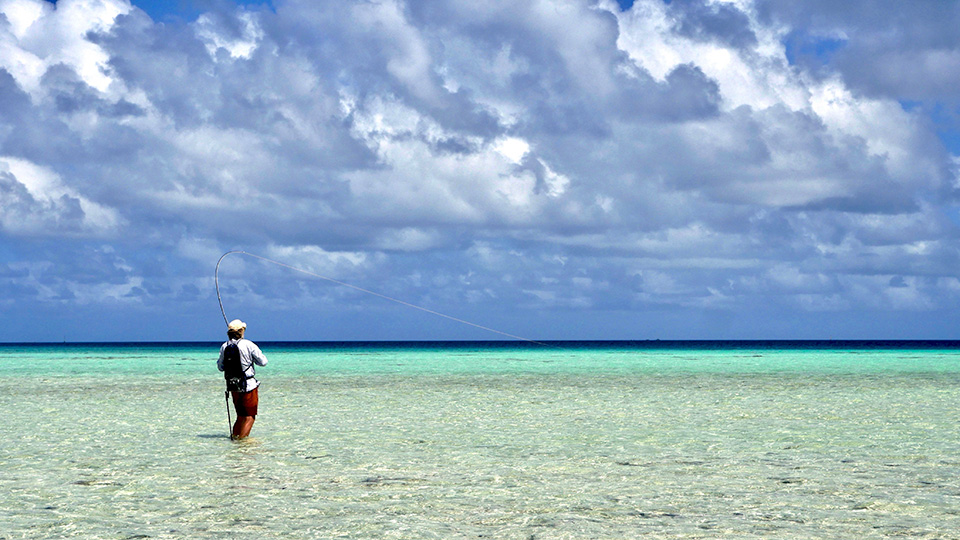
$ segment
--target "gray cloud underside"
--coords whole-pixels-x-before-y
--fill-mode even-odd
[[[613,2],[324,2],[276,0],[272,9],[221,5],[191,23],[156,22],[122,0],[0,1],[0,304],[102,305],[142,312],[210,307],[212,265],[223,251],[238,247],[437,309],[629,311],[710,309],[744,311],[756,305],[805,312],[948,309],[960,298],[955,212],[957,159],[944,148],[926,111],[960,104],[958,11],[953,3],[895,3],[888,12],[869,3],[683,2],[639,1],[622,13]],[[308,310],[375,303],[346,291],[310,286],[252,261],[235,261],[226,270],[231,294],[256,306]],[[842,44],[818,57],[813,44],[825,40]]]

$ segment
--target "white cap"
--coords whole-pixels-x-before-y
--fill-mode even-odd
[[[228,324],[228,330],[234,331],[246,329],[246,323],[238,319],[235,319]]]

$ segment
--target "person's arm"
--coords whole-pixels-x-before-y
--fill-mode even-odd
[[[223,352],[225,348],[225,344],[224,343],[221,347],[218,360],[217,363],[217,367],[220,372],[224,371],[223,362],[224,360],[223,356]]]
[[[268,361],[266,357],[262,352],[257,345],[251,342],[251,357],[256,364],[260,366],[265,366]]]

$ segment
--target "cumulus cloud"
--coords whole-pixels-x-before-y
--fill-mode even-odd
[[[931,110],[957,102],[951,61],[960,49],[955,33],[956,8],[943,5],[929,12],[898,2],[884,12],[860,2],[818,3],[816,8],[774,0],[635,1],[626,11],[610,0],[567,0],[547,3],[485,2],[317,2],[280,0],[267,5],[218,3],[192,20],[156,21],[126,0],[0,0],[0,224],[0,288],[48,302],[95,302],[96,294],[122,305],[162,311],[207,302],[217,253],[240,247],[447,312],[474,305],[480,313],[561,313],[604,314],[715,311],[743,314],[761,304],[782,314],[836,312],[863,314],[900,310],[930,312],[952,306],[959,296],[952,270],[958,259],[956,224],[957,158],[945,147]],[[332,309],[351,294],[291,281],[253,261],[235,261],[227,272],[232,292],[267,309]],[[82,262],[92,250],[102,269]]]
[[[59,64],[70,66],[86,84],[101,92],[109,93],[114,80],[105,72],[109,56],[98,45],[87,38],[90,32],[101,32],[111,28],[117,17],[132,10],[128,2],[117,0],[77,0],[55,4],[48,2],[29,0],[4,0],[0,5],[0,11],[4,14],[6,25],[0,25],[0,43],[5,44],[4,53],[0,55],[0,66],[12,74],[24,89],[34,95],[44,92],[40,79],[50,67]]]
[[[122,220],[117,211],[91,201],[64,184],[57,174],[48,169],[22,159],[0,156],[0,207],[4,208],[0,220],[3,230],[12,235],[99,235],[116,231]]]

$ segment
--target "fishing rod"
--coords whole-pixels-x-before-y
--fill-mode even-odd
[[[226,408],[228,419],[228,433],[231,439],[233,439],[233,425],[230,410],[229,398],[230,392],[229,390],[225,390],[225,398]]]
[[[501,331],[420,306],[370,290],[366,289],[332,278],[265,257],[241,250],[231,250],[223,254],[218,261],[215,270],[215,283],[218,301],[225,324],[229,324],[226,317],[220,292],[218,276],[220,264],[230,254],[241,254],[324,280],[393,302],[437,316],[442,317],[466,325],[514,339],[544,346],[551,347],[549,344]]]

